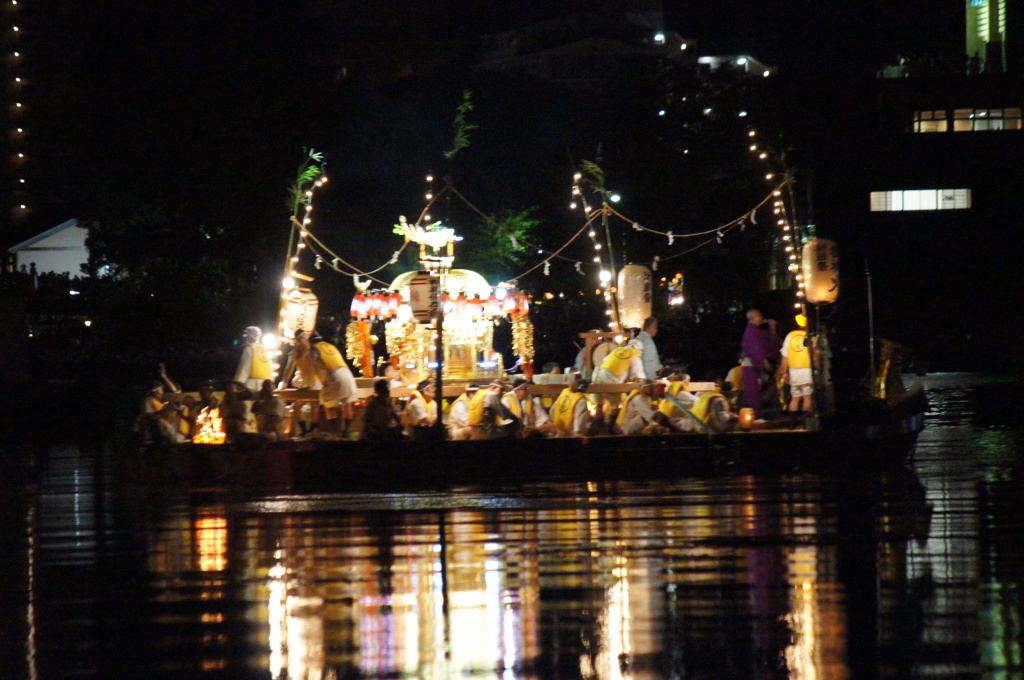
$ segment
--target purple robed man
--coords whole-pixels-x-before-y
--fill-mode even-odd
[[[781,344],[771,321],[767,327],[763,316],[757,309],[750,309],[746,314],[748,322],[742,338],[742,392],[740,398],[740,405],[752,408],[758,420],[762,417],[762,404],[759,380],[759,370],[771,372],[774,368],[773,361],[777,358]]]

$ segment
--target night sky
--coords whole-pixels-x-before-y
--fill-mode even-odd
[[[91,8],[57,0],[33,0],[51,11],[24,14],[29,46],[43,54],[34,58],[32,89],[39,125],[32,138],[31,191],[41,194],[38,212],[3,238],[5,247],[71,217],[105,219],[130,205],[156,207],[183,225],[223,225],[232,261],[266,283],[265,298],[275,300],[276,272],[287,230],[285,196],[305,146],[325,151],[333,183],[317,205],[318,229],[333,244],[357,245],[359,264],[370,267],[387,258],[397,245],[390,228],[400,214],[415,216],[423,204],[424,172],[452,172],[457,185],[487,212],[534,204],[545,210],[564,203],[571,173],[603,143],[602,124],[629,143],[623,127],[645,128],[647,112],[622,109],[592,129],[573,129],[574,111],[602,110],[602,103],[548,93],[539,98],[502,99],[500,82],[485,83],[478,95],[472,146],[450,167],[440,157],[450,145],[452,118],[463,89],[475,80],[468,68],[479,52],[479,36],[586,9],[622,6],[607,0],[472,2],[465,0],[394,0],[384,3],[342,3],[333,15],[318,14],[317,3],[254,1],[206,4],[114,2]],[[901,2],[819,0],[690,2],[665,0],[665,28],[697,43],[698,54],[747,54],[786,73],[825,83],[844,76],[864,76],[906,54],[963,55],[964,8],[960,2]],[[347,44],[386,54],[414,53],[439,66],[427,75],[380,87],[355,89],[334,83],[322,56],[345,51]],[[639,219],[684,230],[697,226],[655,212],[684,214],[683,207],[642,200],[646,185],[669,191],[673,177],[645,176],[642,155],[604,146],[604,154],[618,186],[637,201],[623,208]],[[344,283],[324,295],[340,307],[348,293]],[[819,105],[808,90],[807,107]]]

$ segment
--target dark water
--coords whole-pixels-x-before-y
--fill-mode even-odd
[[[972,375],[946,374],[925,378],[933,408],[908,469],[834,476],[800,473],[669,479],[652,483],[550,483],[511,488],[470,488],[428,493],[246,498],[213,483],[205,488],[123,488],[114,482],[107,452],[62,445],[48,448],[24,484],[3,484],[0,528],[0,680],[28,678],[500,678],[789,678],[795,680],[858,678],[1024,678],[1024,520],[1021,427],[1014,404],[1022,383]]]

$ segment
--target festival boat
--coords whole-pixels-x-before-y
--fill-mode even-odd
[[[439,485],[574,478],[662,478],[694,471],[734,471],[748,466],[793,470],[904,464],[922,427],[927,401],[919,384],[904,392],[896,357],[889,357],[874,380],[871,398],[838,414],[818,407],[809,427],[795,431],[786,420],[752,423],[747,416],[710,426],[694,417],[694,432],[631,436],[545,437],[475,441],[390,442],[354,441],[328,435],[249,445],[242,441],[226,445],[220,426],[177,448],[178,474],[196,483],[206,479],[233,480],[246,486],[315,492],[374,486]],[[388,358],[407,384],[434,377],[440,398],[455,398],[471,383],[486,383],[505,376],[501,353],[493,347],[493,327],[499,321],[512,322],[512,349],[522,374],[533,378],[533,326],[530,320],[530,298],[513,280],[492,286],[478,273],[453,267],[456,231],[430,219],[427,212],[436,195],[413,224],[401,218],[393,230],[419,249],[420,270],[403,273],[382,289],[370,290],[374,271],[358,270],[345,345],[346,356],[362,377],[359,397],[371,396],[379,329],[383,328]],[[292,190],[296,200],[276,339],[268,349],[276,357],[285,352],[297,332],[315,330],[318,300],[311,289],[312,270],[300,271],[303,260],[315,255],[318,270],[329,258],[346,263],[312,234],[309,213],[314,192],[324,180],[307,167]],[[580,333],[585,372],[601,362],[601,354],[622,344],[651,312],[653,281],[649,267],[625,264],[613,278],[597,249],[601,288],[611,316],[609,330]],[[838,294],[838,267],[834,242],[810,237],[801,248],[786,247],[798,287],[796,307],[830,305]],[[276,394],[292,405],[293,421],[306,403],[316,410],[318,396],[315,390],[279,389]],[[820,404],[827,387],[827,370],[819,356],[814,367],[816,403]],[[616,214],[602,189],[600,208],[589,212],[585,227]],[[566,386],[559,380],[529,386],[531,396],[555,396]],[[639,385],[591,385],[588,392],[628,392]],[[778,215],[781,185],[744,218],[754,221],[753,212],[774,198]],[[716,390],[714,383],[687,386],[692,392]],[[581,175],[577,174],[574,197],[583,197]],[[822,355],[812,331],[806,345]],[[405,397],[409,390],[398,388],[392,396]],[[740,219],[722,229],[743,226]],[[789,244],[789,224],[782,237]]]

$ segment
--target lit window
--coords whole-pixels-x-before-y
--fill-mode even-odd
[[[918,133],[935,132],[946,132],[948,128],[947,117],[946,111],[942,110],[934,111],[919,111],[915,112],[914,123],[914,132]]]
[[[1009,108],[981,109],[962,108],[954,110],[953,130],[957,132],[973,131],[1016,130],[1022,129],[1022,123],[1021,108],[1017,107]],[[920,131],[917,127],[915,122],[915,131]]]
[[[971,205],[971,189],[928,189],[926,190],[912,190],[878,191],[870,193],[870,210],[874,212],[887,211],[924,211],[970,209]]]

